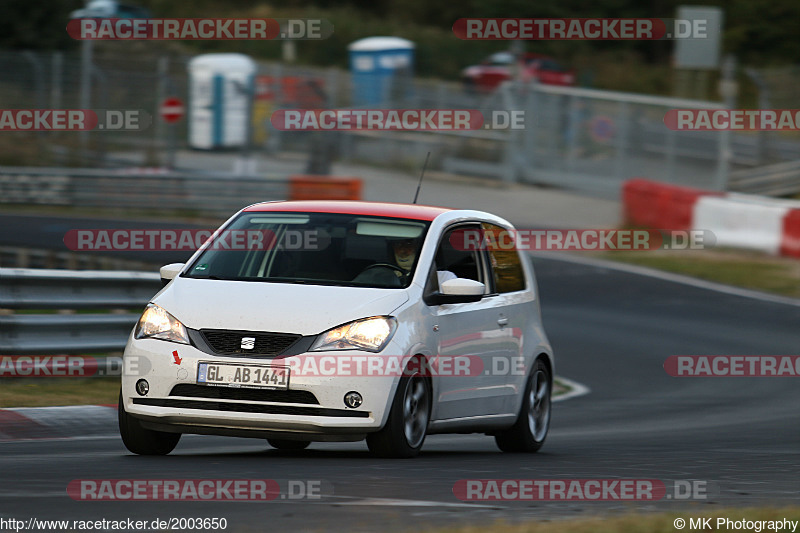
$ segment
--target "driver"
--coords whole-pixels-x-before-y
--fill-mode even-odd
[[[408,274],[415,263],[418,241],[414,239],[393,240],[392,245],[396,264]],[[438,282],[440,286],[444,282],[457,277],[453,272],[447,271],[437,271]],[[400,272],[395,273],[400,276]]]

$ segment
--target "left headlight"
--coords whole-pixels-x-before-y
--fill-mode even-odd
[[[392,317],[372,317],[354,321],[340,326],[321,334],[311,347],[309,351],[350,350],[357,349],[374,352],[380,352],[391,339],[397,328],[397,320]]]
[[[139,321],[136,327],[134,335],[135,339],[149,338],[153,338],[186,344],[190,344],[186,329],[182,323],[164,309],[157,305],[151,303],[148,304]]]

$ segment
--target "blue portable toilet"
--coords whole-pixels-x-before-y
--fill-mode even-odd
[[[256,63],[249,57],[242,54],[205,54],[193,58],[188,64],[189,78],[189,146],[198,149],[211,149],[240,147],[246,144],[251,111],[251,105],[256,69]]]
[[[403,81],[403,77],[410,77],[413,71],[414,49],[414,43],[408,40],[396,37],[370,37],[353,42],[348,46],[351,72],[353,77],[353,105],[360,106],[381,105],[390,101],[391,90],[394,84]]]

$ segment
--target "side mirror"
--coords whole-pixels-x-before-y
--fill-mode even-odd
[[[441,293],[444,295],[458,296],[456,295],[470,296],[474,296],[478,295],[482,296],[485,292],[485,284],[470,279],[462,278],[456,278],[445,281],[441,285]]]
[[[183,263],[173,263],[160,267],[160,275],[162,283],[162,286],[165,286],[179,274],[186,264]]]
[[[429,305],[435,305],[476,302],[481,300],[485,292],[485,284],[473,280],[462,278],[455,278],[441,283],[441,291],[431,294],[425,298],[425,302]]]

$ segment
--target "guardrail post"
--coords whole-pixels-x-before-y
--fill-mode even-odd
[[[622,180],[628,177],[626,173],[627,168],[628,148],[630,143],[629,136],[630,129],[629,118],[629,107],[628,102],[620,101],[618,105],[618,113],[619,117],[618,122],[620,126],[618,131],[616,156],[615,165],[615,172],[617,179]]]
[[[675,183],[676,158],[677,142],[677,130],[667,128],[666,136],[667,134],[666,151],[667,174],[669,183]]]
[[[718,162],[715,174],[714,185],[714,189],[721,191],[727,190],[730,159],[732,157],[731,144],[731,132],[728,130],[719,131],[718,152]]]
[[[575,159],[577,147],[577,142],[580,130],[580,114],[579,101],[577,96],[573,94],[569,98],[569,107],[567,125],[566,169],[573,172],[575,165]]]
[[[91,109],[91,79],[93,67],[92,63],[93,47],[93,40],[89,39],[84,39],[81,44],[81,65],[80,88],[80,105],[81,109]],[[79,132],[81,153],[81,160],[85,162],[88,158],[88,131],[83,131]]]

